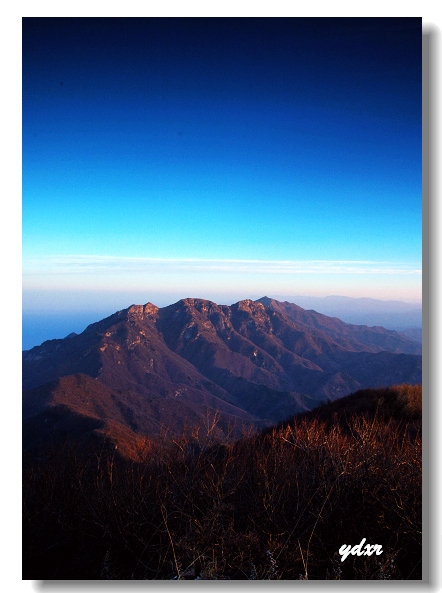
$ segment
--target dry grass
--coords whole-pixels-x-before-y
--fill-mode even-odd
[[[400,579],[421,578],[421,474],[420,389],[402,385],[388,391],[376,390],[377,407],[373,413],[354,413],[343,423],[303,417],[259,435],[249,436],[237,442],[219,443],[209,427],[178,439],[154,439],[138,443],[141,462],[129,462],[118,456],[115,449],[104,447],[87,458],[71,447],[45,452],[39,460],[24,461],[24,579],[279,579]],[[336,553],[342,544],[358,544],[364,536],[370,544],[381,544],[385,553],[380,557],[350,557],[342,564]]]

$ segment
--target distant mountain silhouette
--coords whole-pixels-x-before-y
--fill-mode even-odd
[[[168,429],[172,434],[192,429],[195,424],[211,426],[214,415],[218,414],[217,430],[224,434],[250,427],[263,427],[315,407],[321,402],[335,400],[362,388],[404,383],[421,383],[421,345],[399,333],[382,328],[351,325],[290,303],[263,297],[257,301],[245,300],[229,306],[194,298],[184,299],[161,309],[152,304],[134,305],[87,327],[83,333],[60,340],[50,340],[23,353],[23,375],[25,432],[34,443],[37,433],[35,425],[50,424],[54,431],[64,430],[70,421],[83,434],[102,434],[127,447],[144,435],[154,435]]]

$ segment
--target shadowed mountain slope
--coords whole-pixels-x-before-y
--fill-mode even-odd
[[[113,389],[86,375],[78,374],[60,378],[25,392],[23,399],[23,437],[27,449],[48,445],[48,439],[56,443],[64,443],[67,438],[73,442],[83,442],[85,450],[93,444],[97,446],[105,440],[112,446],[118,445],[119,453],[134,460],[142,450],[146,435],[184,434],[195,425],[214,431],[214,436],[223,440],[229,433],[237,437],[241,435],[241,429],[248,426],[263,427],[266,423],[260,422],[243,411],[207,394],[195,393],[163,397],[156,395],[148,397],[136,391]]]

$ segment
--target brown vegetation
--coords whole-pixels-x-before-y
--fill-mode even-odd
[[[412,579],[421,578],[421,386],[400,386],[383,390],[367,390],[349,397],[347,410],[342,399],[340,411],[333,408],[338,402],[322,407],[314,417],[313,412],[262,433],[246,436],[237,442],[217,442],[216,419],[179,439],[154,438],[138,442],[138,463],[119,456],[115,445],[104,445],[88,455],[72,445],[24,458],[23,579]],[[358,544],[364,537],[369,544],[382,544],[383,555],[367,557],[350,556],[342,563],[338,551],[343,544]]]

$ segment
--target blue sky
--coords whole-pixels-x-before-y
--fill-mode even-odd
[[[421,19],[59,19],[25,18],[23,32],[23,309],[32,312],[55,310],[112,311],[139,301],[164,305],[189,295],[226,302],[267,294],[342,295],[420,301],[421,290]]]

